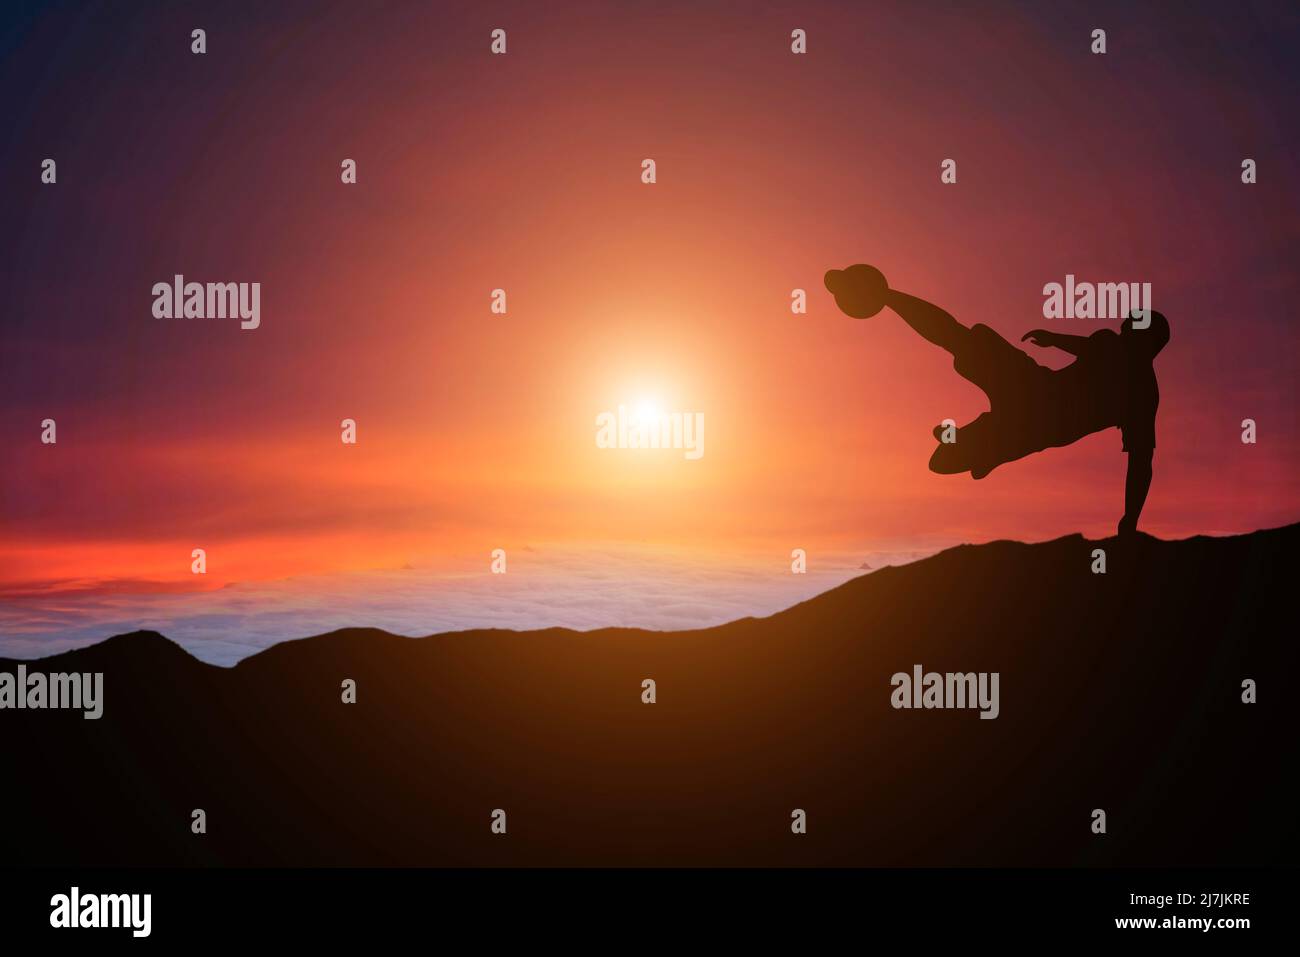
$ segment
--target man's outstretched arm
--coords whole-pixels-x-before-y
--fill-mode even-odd
[[[1152,477],[1152,467],[1153,449],[1140,449],[1128,453],[1129,457],[1125,488],[1125,513],[1119,524],[1119,535],[1126,535],[1136,532],[1137,522],[1147,497]]]
[[[1082,355],[1091,348],[1090,337],[1063,334],[1040,329],[1029,331],[1022,339],[1022,342],[1027,340],[1038,346],[1046,348],[1057,348],[1077,357]]]

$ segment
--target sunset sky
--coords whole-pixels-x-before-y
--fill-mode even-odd
[[[270,642],[345,625],[378,625],[412,635],[480,625],[689,627],[771,612],[872,567],[968,541],[1112,535],[1123,508],[1124,457],[1116,429],[1000,468],[981,482],[926,470],[939,420],[969,421],[986,408],[985,396],[890,312],[860,322],[841,315],[821,283],[826,269],[868,261],[899,287],[1016,340],[1033,327],[1088,335],[1098,322],[1042,319],[1043,284],[1065,280],[1148,281],[1173,338],[1156,363],[1161,392],[1154,481],[1141,528],[1162,537],[1244,532],[1300,519],[1296,391],[1300,148],[1294,68],[1300,17],[1294,5],[1177,4],[1178,18],[1127,5],[888,3],[321,4],[113,4],[6,15],[0,45],[5,303],[0,358],[0,654],[40,655],[140,626],[157,628],[207,659],[228,662]],[[596,448],[595,416],[641,402],[706,416],[705,455]],[[155,319],[150,287],[179,273],[191,281],[261,282],[261,328],[241,331],[237,320]],[[808,550],[809,575],[790,575],[791,549]],[[808,290],[808,315],[790,314],[793,288]],[[488,53],[494,27],[507,30],[508,54]],[[509,573],[489,575],[494,548],[507,550]],[[207,575],[190,574],[193,548],[207,549]],[[207,54],[190,53],[190,30],[207,30]],[[808,54],[789,52],[793,28],[807,30]],[[357,445],[340,442],[341,419],[357,420]],[[958,161],[958,183],[939,183],[944,158]],[[1258,421],[1258,444],[1241,443],[1242,419]],[[1095,27],[1107,29],[1108,53],[1089,52]],[[40,443],[43,419],[57,420],[57,445]],[[39,182],[44,158],[57,160],[57,184]],[[357,160],[357,184],[339,182],[344,158]],[[1257,160],[1259,183],[1240,182],[1245,157]],[[508,293],[506,316],[488,309],[496,287]],[[641,183],[642,159],[655,159],[658,182]],[[1026,346],[1056,368],[1069,357]]]

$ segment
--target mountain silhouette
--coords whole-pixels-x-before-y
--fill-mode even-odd
[[[1293,682],[1297,661],[1292,593],[1300,524],[1241,536],[1162,541],[1144,536],[1090,542],[1077,535],[1033,545],[1007,541],[960,546],[905,566],[881,568],[773,616],[688,632],[475,630],[414,639],[356,628],[282,643],[228,668],[207,665],[155,632],[138,632],[26,664],[30,670],[104,672],[104,716],[85,721],[79,712],[0,710],[0,738],[9,784],[0,791],[10,865],[1045,865],[1198,866],[1282,864],[1297,857]],[[982,721],[977,710],[894,709],[890,676],[919,664],[927,671],[1000,673],[1000,716]],[[207,834],[191,834],[191,811],[206,812]],[[1242,703],[1244,679],[1258,682],[1258,704]],[[806,811],[807,834],[791,833],[793,810]],[[1106,811],[1106,834],[1092,833],[1093,809]],[[356,704],[341,701],[343,680],[357,682]],[[507,814],[507,834],[492,834],[491,814]],[[641,702],[645,678],[656,681],[656,703]],[[1097,548],[1106,552],[1106,573],[1092,572]]]

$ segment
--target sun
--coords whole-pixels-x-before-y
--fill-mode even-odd
[[[657,402],[653,399],[645,398],[636,402],[633,408],[633,415],[636,425],[650,425],[659,421],[660,414]]]

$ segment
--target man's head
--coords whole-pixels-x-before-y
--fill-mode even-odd
[[[1167,319],[1159,312],[1152,309],[1149,313],[1149,325],[1145,321],[1142,312],[1136,310],[1131,313],[1130,318],[1122,323],[1120,333],[1122,338],[1129,348],[1146,357],[1153,359],[1164,347],[1170,339],[1170,328]]]

